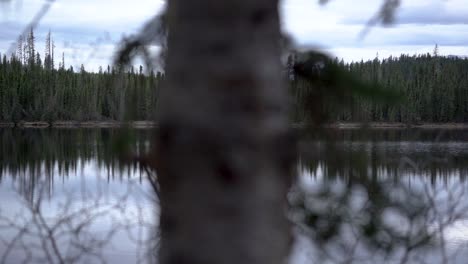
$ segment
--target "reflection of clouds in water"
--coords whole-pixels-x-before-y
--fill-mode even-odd
[[[434,241],[428,246],[422,247],[411,252],[408,263],[412,263],[416,260],[431,264],[440,263],[464,263],[468,254],[466,247],[468,243],[468,190],[468,183],[462,182],[449,177],[449,182],[439,178],[432,183],[429,178],[406,173],[401,175],[400,182],[409,187],[410,192],[418,195],[425,203],[434,202],[425,220],[428,231],[434,234]],[[340,246],[340,243],[347,244],[343,241],[354,241],[349,234],[332,241],[330,245],[322,248],[308,238],[307,232],[299,231],[295,234],[296,238],[291,257],[291,264],[314,263],[340,263],[349,257],[354,260],[345,263],[400,263],[404,251],[397,251],[389,257],[378,251],[374,251],[362,243],[357,243],[355,250],[352,254]],[[324,175],[322,167],[318,167],[314,173],[299,166],[299,172],[298,183],[305,192],[312,195],[322,192],[330,183],[333,187],[332,191],[335,195],[342,192],[346,180],[338,178],[328,181]],[[391,226],[401,234],[405,234],[411,230],[411,224],[406,217],[393,207],[384,210],[381,216],[387,226]],[[362,217],[363,208],[367,200],[366,190],[358,187],[352,194],[346,206],[347,210],[353,211],[355,215],[351,219]],[[392,194],[397,198],[404,199],[405,195],[401,189],[395,189]],[[328,206],[321,204],[321,206],[309,206],[313,211],[322,210]],[[314,201],[321,203],[328,203],[331,197],[326,198],[320,197]],[[440,230],[443,230],[445,246],[440,240]],[[442,250],[447,256],[448,262],[445,261],[442,255]],[[314,204],[313,200],[307,204]]]
[[[441,153],[445,153],[447,154],[454,155],[461,154],[468,155],[468,142],[434,142],[400,141],[397,142],[393,141],[376,142],[366,141],[346,141],[344,142],[335,143],[338,144],[336,145],[345,148],[349,148],[350,150],[357,151],[361,150],[370,151],[373,147],[376,151],[387,152],[393,152],[403,154],[407,154],[428,153],[438,155]]]
[[[135,263],[137,244],[134,239],[138,233],[137,226],[156,222],[157,214],[151,189],[144,179],[140,180],[140,170],[126,167],[121,168],[105,146],[112,142],[113,130],[81,130],[59,131],[12,131],[10,138],[5,132],[2,144],[3,152],[12,154],[0,157],[2,172],[0,184],[0,215],[11,218],[25,206],[18,201],[21,193],[29,199],[28,191],[36,194],[43,183],[50,184],[50,197],[47,191],[42,202],[43,213],[52,222],[58,219],[59,203],[64,204],[70,198],[69,208],[75,210],[85,207],[93,207],[95,214],[111,206],[111,211],[95,219],[89,229],[93,235],[103,237],[112,223],[132,224],[130,235],[126,228],[114,234],[111,241],[101,252],[109,263]],[[402,183],[415,193],[435,198],[439,214],[448,216],[453,204],[458,204],[455,211],[465,212],[464,206],[468,204],[464,190],[468,190],[468,183],[462,180],[468,167],[468,144],[458,137],[444,139],[436,143],[431,142],[432,135],[426,135],[426,141],[410,133],[406,137],[398,131],[391,132],[392,139],[363,134],[359,130],[358,139],[337,141],[332,146],[323,141],[319,143],[309,142],[306,146],[309,153],[301,153],[302,159],[297,169],[300,173],[299,184],[306,192],[315,193],[323,190],[324,183],[329,183],[331,192],[338,193],[345,191],[351,173],[355,176],[371,176],[377,174],[376,180]],[[331,260],[319,261],[317,257],[321,251],[302,233],[296,232],[297,240],[293,248],[292,264],[312,263],[337,263]],[[468,223],[462,219],[450,224],[444,231],[449,254],[468,242]],[[369,197],[366,188],[356,186],[344,208],[356,212],[351,219],[355,221],[365,221],[367,214],[364,208]],[[363,245],[357,249],[357,258],[347,263],[393,263],[382,259],[379,252],[370,252]],[[439,242],[435,241],[430,249],[418,251],[430,264],[442,263]],[[150,134],[137,135],[138,143],[134,149],[142,148],[142,152],[147,151]],[[461,250],[458,258],[449,263],[464,264],[468,253],[465,246]],[[398,219],[391,210],[386,212],[388,219],[394,218],[388,225],[404,223],[405,219]],[[28,153],[19,152],[17,146],[22,143],[32,141]],[[336,257],[346,257],[335,244],[328,249]],[[412,170],[400,165],[401,159],[408,159],[416,164]],[[393,196],[404,201],[405,193],[400,189],[393,191]],[[326,210],[325,204],[336,201],[325,200],[324,204],[312,205],[317,210]],[[11,231],[0,232],[0,236],[10,237],[15,234]],[[448,158],[449,164],[446,159],[434,159],[433,156]],[[434,222],[428,229],[436,231]],[[425,161],[429,164],[423,167],[419,161]],[[19,250],[15,252],[20,257],[24,257]],[[347,227],[345,238],[350,239]],[[47,158],[54,161],[46,165]],[[32,186],[31,182],[36,182],[36,189]],[[153,232],[147,227],[144,232]],[[417,262],[410,259],[408,263]],[[32,164],[32,170],[27,169]],[[432,171],[431,166],[437,169]]]
[[[468,219],[466,220],[461,220],[456,222],[445,230],[445,236],[449,244],[453,244],[453,246],[465,245],[468,241]]]
[[[0,204],[0,237],[5,241],[13,242],[16,235],[21,232],[21,227],[25,227],[32,233],[40,232],[36,235],[25,235],[20,239],[21,243],[31,243],[39,245],[52,239],[43,239],[44,232],[50,228],[53,232],[53,238],[57,242],[60,255],[65,258],[74,254],[83,254],[82,258],[79,262],[96,262],[101,257],[107,261],[117,262],[134,263],[139,260],[144,262],[146,251],[150,245],[148,241],[156,221],[157,214],[148,184],[142,178],[140,182],[140,172],[136,170],[123,173],[119,179],[108,179],[109,170],[105,168],[99,167],[95,161],[78,161],[78,169],[74,171],[68,171],[67,177],[56,177],[51,192],[47,190],[40,191],[45,181],[38,181],[33,199],[28,203],[29,196],[17,191],[21,183],[9,175],[5,175],[0,184],[0,199],[8,202]],[[24,254],[18,241],[15,246],[15,250],[8,253],[7,261],[21,261],[25,259]],[[47,250],[40,249],[27,251],[33,258],[45,257],[45,250],[53,251],[52,245],[48,244]],[[6,251],[6,247],[0,247],[0,260]],[[37,206],[41,207],[37,214],[30,206]],[[17,228],[4,226],[9,222],[16,224]],[[35,221],[42,218],[46,221],[37,223]],[[96,247],[85,250],[80,247]],[[59,254],[52,254],[52,260]],[[33,263],[41,262],[36,259]]]
[[[389,141],[380,139],[366,140],[352,140],[336,141],[331,144],[326,142],[309,142],[307,146],[314,146],[318,153],[311,158],[303,157],[298,167],[299,174],[298,185],[309,195],[316,195],[331,186],[333,196],[314,198],[316,203],[329,203],[348,181],[359,181],[359,177],[369,177],[387,185],[391,197],[409,209],[413,208],[414,201],[407,200],[408,194],[428,206],[427,214],[419,225],[433,235],[433,241],[427,246],[413,250],[407,256],[406,263],[466,263],[468,239],[468,182],[464,181],[467,169],[468,145],[465,140],[446,139],[435,142],[428,140],[407,140],[397,137]],[[325,247],[308,240],[308,233],[300,231],[297,235],[297,240],[293,249],[292,264],[313,262],[328,263],[379,263],[399,263],[405,255],[403,248],[392,253],[387,259],[382,252],[376,251],[362,243],[355,243],[355,246],[347,247],[342,245],[353,245],[352,239],[345,233]],[[411,230],[411,224],[406,217],[393,207],[384,210],[381,215],[384,223],[398,232],[404,234]],[[366,210],[362,210],[365,203],[367,190],[363,188],[364,191],[352,191],[345,208],[351,219],[365,218]],[[313,212],[323,207],[309,206],[314,203],[313,199],[305,204]],[[396,188],[390,186],[402,186]]]

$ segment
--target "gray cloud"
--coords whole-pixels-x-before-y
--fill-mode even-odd
[[[19,33],[23,30],[23,26],[21,23],[15,22],[10,22],[4,21],[6,22],[0,22],[0,40],[6,40],[13,41],[18,37]]]
[[[460,0],[443,1],[441,0],[428,0],[424,2],[415,1],[412,5],[403,5],[405,4],[411,3],[411,1],[404,1],[402,6],[397,10],[395,24],[407,24],[430,25],[445,25],[468,24],[468,5]],[[370,17],[362,16],[356,13],[351,13],[341,19],[340,23],[347,24],[365,24],[369,21]]]
[[[433,45],[436,43],[448,46],[459,46],[468,45],[468,25],[426,25],[422,26],[406,25],[402,25],[391,28],[383,28],[375,29],[365,38],[364,43],[368,45]]]
[[[404,10],[397,15],[396,24],[423,24],[427,25],[431,24],[448,25],[464,24],[468,24],[468,13],[463,13],[459,12],[451,11],[444,9],[437,8],[436,6],[432,6],[417,10],[416,9],[408,10]]]
[[[389,28],[374,27],[363,40],[359,40],[359,34],[368,20],[374,15],[382,1],[372,0],[332,0],[328,5],[319,7],[315,0],[285,0],[282,4],[283,29],[291,34],[300,46],[320,46],[345,58],[374,58],[377,51],[387,54],[413,53],[430,51],[436,43],[447,48],[448,53],[468,53],[468,50],[460,48],[468,45],[468,6],[465,0],[403,0],[401,8],[397,14],[397,24]],[[43,41],[50,28],[57,47],[57,54],[65,53],[67,64],[76,66],[85,63],[87,69],[97,69],[99,65],[105,66],[110,63],[115,49],[115,45],[121,38],[123,34],[131,34],[139,29],[147,19],[151,17],[162,4],[156,0],[142,0],[137,4],[124,0],[62,0],[56,2],[37,28],[38,51],[43,51]],[[23,0],[23,11],[15,13],[11,11],[8,18],[0,17],[0,52],[4,52],[16,38],[40,6],[40,1],[32,0]]]
[[[86,63],[86,68],[97,70],[98,65],[106,66],[111,63],[116,44],[121,40],[122,36],[132,34],[138,30],[146,20],[152,17],[163,5],[162,1],[152,0],[141,0],[137,4],[127,0],[104,0],[100,1],[90,0],[63,0],[55,2],[34,30],[36,38],[36,48],[43,56],[45,37],[50,29],[56,47],[56,60],[65,52],[66,64],[76,66]],[[11,46],[39,10],[44,2],[35,0],[16,0],[23,4],[17,8],[9,7],[0,7],[0,53],[5,53]]]

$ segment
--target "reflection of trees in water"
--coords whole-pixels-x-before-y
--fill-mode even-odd
[[[345,178],[351,181],[360,178],[397,178],[403,175],[423,176],[430,178],[434,183],[437,179],[446,180],[451,177],[457,177],[463,181],[465,175],[468,175],[468,135],[468,130],[415,130],[397,129],[383,130],[326,130],[313,135],[306,136],[307,140],[302,141],[300,145],[301,165],[312,172],[321,171],[328,179]]]
[[[50,189],[53,184],[54,179],[65,177],[75,173],[87,163],[93,162],[99,168],[105,169],[109,178],[116,177],[123,177],[131,171],[138,171],[137,165],[120,162],[116,157],[115,144],[121,135],[118,129],[0,129],[0,151],[6,155],[0,155],[0,180],[7,175],[13,178],[20,183],[20,189],[27,193],[32,193],[37,182],[41,179],[45,179]],[[149,142],[151,135],[151,130],[135,130],[131,141],[127,143],[136,156],[149,151]]]
[[[441,263],[451,263],[453,252],[446,249],[445,230],[458,221],[466,218],[467,205],[462,202],[465,194],[465,184],[445,185],[436,184],[460,175],[458,183],[462,181],[468,167],[468,150],[456,142],[467,141],[467,132],[460,130],[445,131],[423,130],[327,130],[322,134],[304,135],[300,145],[300,173],[316,179],[312,188],[306,184],[296,186],[290,194],[291,210],[291,220],[296,224],[301,235],[310,239],[316,257],[336,263],[361,263],[366,261],[412,263],[426,248],[436,249]],[[0,135],[2,153],[11,153],[0,157],[0,177],[12,177],[25,209],[20,216],[21,221],[0,213],[0,229],[14,231],[14,236],[2,237],[2,244],[6,250],[3,261],[7,264],[15,252],[24,251],[24,260],[70,263],[86,260],[101,262],[107,261],[104,251],[121,231],[140,249],[138,255],[139,261],[152,263],[156,262],[159,237],[159,230],[156,224],[142,221],[139,216],[127,208],[129,195],[123,194],[111,204],[103,203],[103,197],[96,194],[93,203],[83,203],[77,208],[70,206],[73,196],[66,198],[53,218],[47,208],[43,206],[55,179],[78,173],[84,163],[94,162],[108,173],[109,179],[129,180],[129,188],[137,183],[125,176],[132,171],[141,171],[136,165],[120,163],[113,148],[119,130],[107,129],[86,130],[78,129],[20,130],[4,129]],[[151,130],[141,130],[136,132],[129,146],[138,155],[148,152]],[[106,231],[100,234],[92,232],[93,225],[101,221],[107,222]],[[146,229],[150,237],[135,237],[134,228]],[[70,245],[66,250],[54,248],[54,243],[61,246]],[[121,218],[118,222],[115,215]]]
[[[372,175],[384,175],[396,177],[403,172],[434,177],[448,177],[453,174],[462,176],[468,174],[468,148],[459,142],[468,142],[468,131],[464,130],[394,129],[376,129],[372,130],[326,130],[311,134],[302,135],[304,139],[300,144],[301,164],[311,171],[316,171],[320,166],[327,177],[338,177],[353,178],[366,176],[370,169]],[[85,162],[95,162],[98,167],[105,168],[109,177],[124,176],[126,171],[139,169],[136,164],[121,163],[116,157],[115,144],[120,136],[119,129],[0,129],[0,147],[2,152],[8,155],[0,155],[0,179],[7,174],[21,182],[25,190],[30,189],[41,176],[53,182],[53,176],[66,177],[72,172],[76,172]],[[148,152],[152,130],[133,130],[134,135],[129,143],[130,150],[138,156]]]
[[[463,180],[468,170],[468,145],[459,142],[467,140],[465,131],[410,131],[406,130],[340,131],[329,130],[321,136],[314,135],[300,143],[301,160],[298,168],[300,172],[299,182],[290,194],[291,210],[291,218],[299,228],[301,236],[309,238],[310,246],[314,251],[315,261],[327,261],[334,263],[454,263],[461,250],[448,247],[446,233],[455,223],[468,220],[466,196],[467,187]]]
[[[145,190],[148,184],[141,184],[145,175],[137,164],[123,162],[115,156],[115,146],[121,131],[110,129],[57,129],[37,130],[3,129],[0,134],[1,152],[9,155],[0,155],[0,182],[6,190],[13,187],[15,204],[0,206],[0,263],[80,263],[105,263],[112,260],[113,246],[122,242],[133,247],[120,249],[134,255],[137,263],[154,263],[154,249],[158,247],[157,228],[151,208],[158,207],[154,194]],[[150,130],[133,131],[135,139],[127,142],[135,156],[147,152],[149,148]],[[91,175],[87,175],[84,169],[87,165],[93,168]],[[67,184],[77,180],[81,184]],[[113,185],[118,185],[116,190],[112,190]],[[99,183],[100,188],[93,186]],[[140,196],[140,200],[135,199]]]
[[[467,185],[458,183],[435,186],[426,180],[420,181],[417,187],[411,186],[404,180],[382,180],[376,181],[359,179],[353,182],[347,182],[342,180],[330,181],[314,181],[307,184],[298,184],[290,194],[289,199],[291,204],[290,217],[297,227],[297,237],[307,240],[308,248],[302,250],[313,253],[309,256],[311,263],[460,263],[460,254],[465,259],[467,242],[466,237],[455,247],[448,236],[454,225],[468,220]]]
[[[44,178],[36,182],[35,196],[31,198],[22,194],[19,190],[15,190],[17,202],[13,209],[3,208],[0,212],[0,263],[107,263],[113,259],[113,255],[127,252],[132,263],[147,263],[159,241],[152,235],[155,229],[154,212],[147,205],[153,203],[151,196],[146,202],[136,198],[135,195],[145,193],[139,182],[130,180],[125,181],[125,189],[118,192],[107,193],[102,190],[87,191],[75,186],[62,190],[58,197],[51,200],[47,189],[49,184]],[[123,239],[125,243],[118,249],[114,246],[119,246]]]

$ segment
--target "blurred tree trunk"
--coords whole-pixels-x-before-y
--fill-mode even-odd
[[[161,91],[161,106],[160,127],[156,152],[161,192],[161,213],[160,220],[161,234],[160,263],[236,263],[285,263],[289,248],[289,225],[285,216],[286,198],[295,151],[287,129],[286,94],[281,74],[280,51],[280,30],[277,0],[203,0],[193,1],[171,0],[168,4],[168,21],[169,25],[168,54],[166,67],[167,87]]]

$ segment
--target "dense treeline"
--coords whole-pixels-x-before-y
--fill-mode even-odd
[[[312,86],[310,81],[295,77],[291,82],[292,89],[295,100],[294,117],[296,121],[304,120],[311,115],[310,111],[317,111],[317,105],[313,108],[307,106],[317,93],[328,99],[324,100],[327,104],[320,105],[320,110],[328,114],[329,119],[339,121],[358,121],[395,122],[415,123],[422,122],[468,122],[468,60],[454,56],[448,57],[439,56],[436,48],[433,54],[393,57],[381,60],[377,58],[373,60],[349,63],[340,62],[337,60],[329,62],[344,69],[371,85],[390,91],[395,91],[403,94],[402,99],[395,103],[389,103],[384,100],[376,101],[371,97],[352,95],[337,99],[324,91]],[[339,100],[340,108],[335,105],[333,99]]]
[[[374,176],[380,173],[395,179],[403,172],[412,174],[415,170],[421,175],[430,177],[434,182],[438,179],[445,179],[449,176],[460,175],[460,180],[465,181],[468,174],[468,152],[451,152],[451,148],[440,148],[437,153],[433,153],[432,162],[426,162],[429,154],[423,149],[407,148],[401,149],[395,144],[384,144],[372,143],[370,148],[368,142],[431,142],[437,137],[439,142],[462,141],[468,140],[468,134],[462,130],[450,130],[442,134],[437,130],[424,129],[417,132],[406,130],[367,130],[363,131],[347,130],[329,130],[325,129],[302,135],[299,149],[300,167],[314,173],[320,169],[325,171],[324,175],[330,180],[334,179],[347,180],[353,179],[353,175],[367,175]],[[98,168],[103,169],[110,177],[125,176],[127,171],[138,171],[137,163],[123,163],[115,153],[115,143],[121,136],[121,129],[20,129],[0,128],[0,151],[9,155],[0,155],[0,183],[7,175],[19,182],[22,190],[28,192],[32,195],[36,184],[42,180],[51,184],[54,177],[65,177],[71,173],[76,173],[84,163],[95,161]],[[142,129],[133,131],[133,135],[128,142],[128,146],[135,156],[145,156],[150,150],[150,145],[146,144],[151,140],[153,131]],[[423,164],[417,168],[410,164],[402,165],[399,158],[394,159],[388,158],[400,156],[402,152],[416,164]],[[354,142],[352,147],[348,142]]]
[[[165,76],[159,72],[144,73],[142,66],[137,70],[109,66],[105,69],[100,68],[97,73],[87,72],[83,66],[77,71],[72,67],[66,68],[64,55],[56,68],[54,58],[54,43],[49,32],[46,38],[44,61],[35,48],[35,33],[31,31],[25,39],[20,39],[15,53],[9,58],[4,54],[0,63],[0,121],[46,121],[69,120],[85,121],[118,120],[152,120],[157,109],[158,95]],[[381,60],[377,58],[373,60],[348,63],[335,59],[327,62],[315,61],[310,70],[333,65],[370,84],[403,94],[404,99],[396,103],[390,103],[383,100],[377,101],[357,93],[344,93],[338,99],[328,80],[319,83],[301,78],[296,78],[293,65],[297,59],[290,56],[287,67],[290,79],[290,89],[293,100],[292,114],[294,122],[306,122],[318,117],[318,113],[325,113],[330,121],[345,121],[360,122],[365,121],[414,123],[421,122],[468,122],[468,60],[456,57],[443,57],[438,55],[436,48],[433,54],[393,57]],[[339,81],[340,76],[331,75],[325,78]],[[345,80],[340,85],[350,85]]]
[[[62,181],[81,170],[84,165],[91,162],[96,166],[96,173],[109,178],[130,176],[130,173],[141,173],[142,169],[137,163],[127,162],[117,155],[115,144],[122,137],[120,129],[25,129],[0,128],[0,151],[5,154],[0,156],[0,185],[7,176],[18,183],[19,191],[31,198],[36,195],[38,186],[53,188],[54,179]],[[132,136],[127,139],[128,148],[132,150],[132,154],[136,156],[145,156],[149,151],[150,145],[148,145],[153,131],[144,129],[132,130]],[[132,174],[136,176],[144,176],[137,174]],[[40,185],[45,182],[46,186]]]
[[[77,120],[122,120],[126,119],[139,120],[152,120],[156,107],[159,89],[164,76],[159,72],[155,74],[152,70],[149,74],[144,74],[142,66],[136,72],[133,67],[126,71],[121,67],[107,67],[104,71],[101,67],[98,73],[87,72],[83,66],[77,71],[71,66],[66,70],[64,56],[58,66],[54,67],[54,46],[49,34],[46,40],[46,49],[43,62],[34,45],[34,34],[31,30],[25,42],[20,39],[16,53],[10,59],[4,54],[0,63],[0,120],[17,122],[21,120],[32,121]]]

